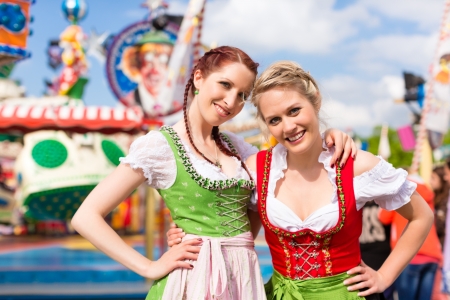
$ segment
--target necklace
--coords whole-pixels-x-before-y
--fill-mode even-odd
[[[213,164],[219,168],[221,169],[222,167],[218,158],[217,149],[217,145],[214,139],[215,149],[215,162]],[[201,152],[199,153],[203,156],[202,157],[211,162],[209,159],[207,159],[205,155]],[[211,156],[209,157],[213,157],[209,152],[207,153]]]
[[[213,137],[213,139],[215,146],[215,155],[216,153],[215,161],[214,163],[203,154],[205,153],[200,152],[196,146],[195,145],[193,140],[192,139],[191,134],[189,128],[187,119],[185,117],[185,128],[190,141],[194,149],[207,161],[214,165],[220,169],[222,168],[222,166],[218,158],[217,149],[217,144]],[[211,155],[209,153],[207,154],[211,156],[209,157],[214,157]]]

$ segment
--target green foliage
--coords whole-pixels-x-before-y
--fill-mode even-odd
[[[449,145],[450,143],[450,129],[444,136],[443,141],[443,145]]]
[[[389,128],[388,133],[389,144],[390,144],[391,155],[388,160],[395,168],[399,167],[410,166],[412,162],[413,155],[413,151],[406,152],[402,149],[400,141],[397,134],[396,130]],[[368,142],[368,151],[375,155],[379,154],[378,153],[379,142],[380,140],[381,126],[376,126],[373,131],[372,135],[364,140]],[[450,135],[448,138],[450,142]]]

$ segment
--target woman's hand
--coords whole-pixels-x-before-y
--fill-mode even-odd
[[[348,291],[364,290],[359,292],[357,296],[364,297],[376,293],[380,293],[387,289],[388,285],[385,278],[383,277],[381,273],[374,270],[361,261],[361,265],[351,269],[346,273],[350,275],[355,274],[359,274],[355,276],[344,281],[344,284],[348,286]]]
[[[347,134],[339,130],[335,129],[329,129],[324,132],[324,137],[327,147],[335,146],[335,152],[330,162],[331,166],[334,166],[337,160],[341,157],[340,162],[341,168],[345,164],[349,156],[352,155],[353,158],[355,158],[357,153],[357,149],[356,145],[351,137]]]
[[[186,234],[183,231],[183,229],[176,227],[178,226],[174,223],[171,223],[170,228],[166,233],[168,246],[171,247],[180,243],[181,243],[182,239]]]
[[[191,263],[185,260],[197,260],[201,247],[202,239],[198,238],[185,241],[181,243],[170,248],[167,252],[163,254],[161,258],[156,261],[152,261],[147,271],[143,276],[151,279],[156,280],[161,278],[168,274],[176,268],[180,268],[193,269],[194,267]]]

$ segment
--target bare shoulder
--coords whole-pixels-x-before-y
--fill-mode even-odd
[[[251,171],[256,172],[256,158],[257,154],[256,153],[251,155],[247,158],[247,159],[245,163],[246,163],[247,166]]]
[[[372,169],[380,162],[380,158],[377,157],[371,153],[366,151],[360,150],[359,150],[354,162],[354,176],[358,176]]]

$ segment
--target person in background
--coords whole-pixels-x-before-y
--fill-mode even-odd
[[[435,194],[434,200],[435,212],[435,224],[438,237],[441,244],[441,248],[444,249],[445,231],[447,212],[447,205],[449,194],[450,185],[445,181],[444,174],[444,166],[436,166],[433,170],[430,181],[430,185],[433,190]],[[434,300],[441,299],[447,299],[445,295],[441,290],[442,282],[442,266],[441,264],[436,273],[435,284],[434,283],[433,295],[439,295],[439,297],[433,297]]]
[[[435,194],[434,200],[435,212],[435,222],[437,234],[441,244],[442,249],[444,245],[445,233],[445,227],[447,212],[447,205],[449,194],[449,184],[445,181],[444,166],[438,166],[433,169],[430,181],[430,185],[433,190]]]
[[[444,237],[443,255],[444,253],[442,277],[443,275],[443,291],[448,294],[450,294],[450,238],[446,234]],[[443,167],[444,169],[444,177],[446,184],[450,186],[450,158],[447,158]],[[450,221],[447,219],[450,215],[448,211],[450,208],[447,204],[446,218],[445,225],[445,232],[450,232]]]
[[[442,252],[440,243],[436,231],[434,223],[425,241],[417,253],[395,282],[395,286],[400,300],[416,300],[432,299],[434,283],[437,270],[442,261]],[[408,221],[400,215],[394,211],[387,211],[382,209],[379,215],[379,219],[384,225],[391,224],[391,247],[394,248],[407,225]],[[416,191],[423,197],[431,209],[434,210],[434,193],[424,182],[419,176],[413,175],[409,175],[408,180],[416,183],[417,187]],[[434,295],[434,299],[439,295]]]
[[[378,215],[380,208],[374,201],[368,201],[363,208],[363,218],[362,233],[359,239],[360,243],[361,257],[364,262],[370,267],[375,270],[381,269],[380,268],[391,252],[390,242],[391,224],[382,224],[379,219]],[[395,288],[393,284],[380,295],[380,299],[395,300],[393,295]]]

